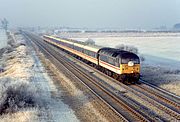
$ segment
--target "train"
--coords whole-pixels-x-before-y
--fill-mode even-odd
[[[117,80],[126,84],[132,83],[136,83],[139,81],[140,75],[140,58],[134,53],[127,51],[113,48],[107,47],[103,47],[95,45],[89,45],[84,42],[79,41],[75,40],[57,37],[58,36],[43,35],[43,40],[48,43],[61,49],[71,54],[77,58],[93,66],[102,72],[112,77]]]

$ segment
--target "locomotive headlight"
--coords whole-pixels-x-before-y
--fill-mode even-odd
[[[129,61],[128,64],[128,66],[134,66],[134,62],[133,61]]]

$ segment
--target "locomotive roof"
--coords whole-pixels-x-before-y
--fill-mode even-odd
[[[123,50],[113,48],[105,47],[106,48],[101,48],[99,51],[100,54],[104,54],[109,56],[117,58],[116,57],[122,58],[120,57],[129,58],[127,57],[135,58],[139,58],[137,55],[131,52]]]

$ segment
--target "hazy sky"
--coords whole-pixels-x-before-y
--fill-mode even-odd
[[[11,26],[61,26],[78,27],[101,28],[107,27],[127,29],[142,28],[148,29],[165,25],[168,27],[172,27],[176,23],[180,22],[180,0],[0,0],[0,19],[5,17],[9,21]]]

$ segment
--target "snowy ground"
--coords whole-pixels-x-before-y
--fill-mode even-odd
[[[115,47],[122,44],[124,45],[133,46],[137,48],[138,48],[139,55],[143,55],[145,59],[141,66],[141,73],[143,77],[142,78],[148,82],[149,82],[153,83],[174,93],[180,95],[180,42],[180,33],[62,33],[58,36],[75,39],[76,40],[85,41],[89,38],[95,41],[97,45],[100,45],[106,47]]]
[[[46,121],[61,122],[59,121],[66,122],[72,122],[80,121],[76,117],[73,110],[69,108],[69,106],[63,103],[61,99],[52,97],[52,93],[55,93],[61,96],[61,92],[56,88],[51,79],[46,73],[44,68],[35,53],[32,49],[27,47],[21,35],[16,36],[17,43],[13,47],[9,47],[4,49],[2,57],[0,57],[0,67],[4,70],[0,74],[0,122],[16,122],[39,121]]]

